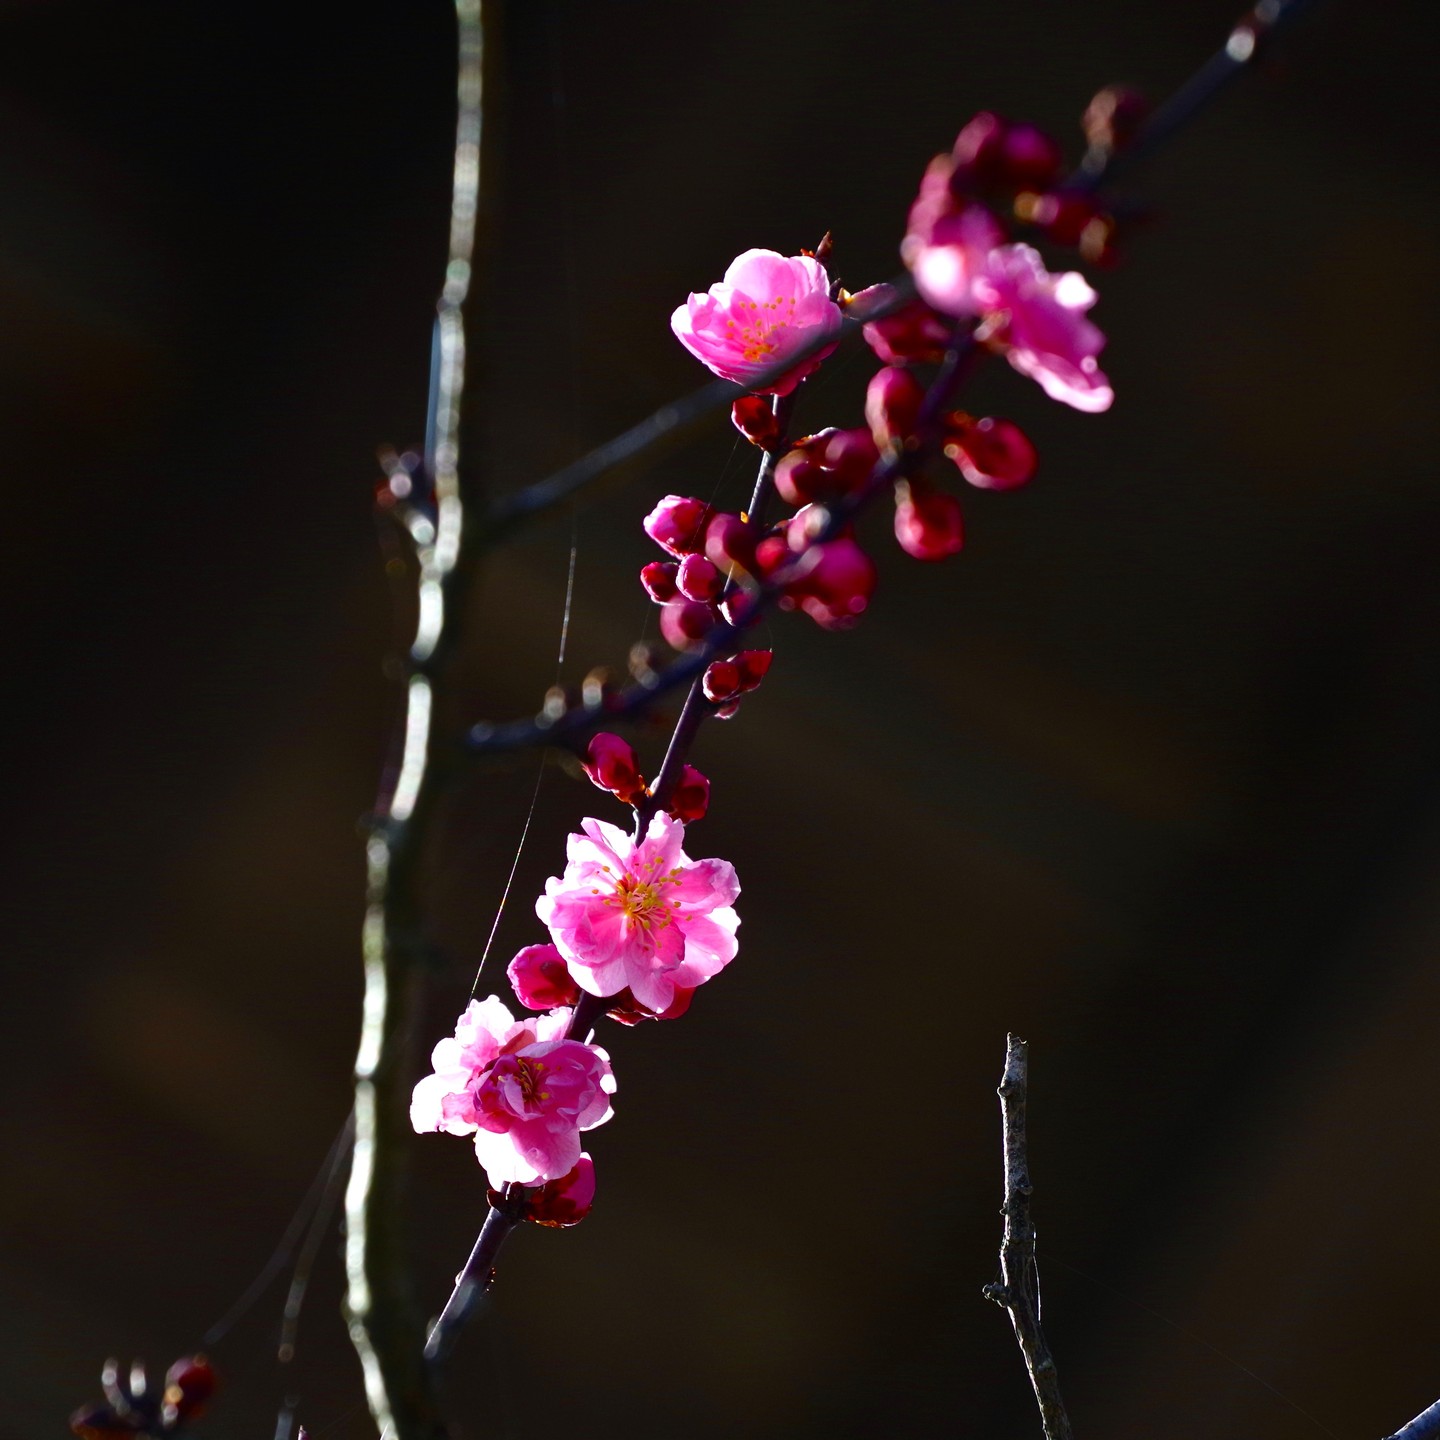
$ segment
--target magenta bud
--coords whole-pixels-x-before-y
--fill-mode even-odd
[[[867,386],[865,413],[876,447],[896,441],[903,442],[913,434],[924,399],[924,389],[910,370],[888,365],[877,371]]]
[[[638,760],[634,749],[619,736],[606,732],[597,732],[590,740],[585,757],[581,759],[581,767],[596,786],[612,793],[627,804],[635,804],[644,793],[645,783],[638,767]]]
[[[798,507],[826,497],[834,491],[835,477],[821,466],[807,449],[795,448],[784,455],[777,464],[774,473],[774,484],[777,493],[786,504]]]
[[[705,775],[692,765],[686,764],[676,785],[667,810],[672,817],[684,823],[690,823],[703,818],[708,809],[710,793],[710,783]]]
[[[680,594],[689,600],[707,602],[717,598],[724,585],[724,577],[714,564],[701,555],[688,555],[679,565],[676,577],[676,584]]]
[[[736,566],[748,571],[753,568],[755,545],[760,537],[757,526],[742,520],[738,515],[722,511],[711,519],[705,532],[704,547],[705,556],[715,565],[726,572]]]
[[[957,465],[968,482],[981,489],[1006,490],[1021,487],[1033,477],[1038,461],[1034,446],[1016,424],[1004,419],[986,418],[949,429],[943,452]]]
[[[822,456],[825,467],[834,472],[841,488],[848,492],[860,488],[868,479],[879,459],[879,453],[876,442],[865,428],[834,431],[825,444]]]
[[[866,324],[863,329],[863,338],[880,360],[888,365],[906,362],[940,363],[950,345],[955,322],[942,317],[923,301],[917,299],[893,314]]]
[[[678,592],[676,578],[679,567],[676,562],[665,562],[655,561],[644,566],[640,573],[641,584],[651,599],[660,604],[668,603],[676,598]]]
[[[769,650],[747,650],[737,653],[731,660],[736,667],[739,675],[738,689],[744,694],[755,689],[768,671],[773,659],[773,652]]]
[[[580,1223],[592,1209],[596,1189],[593,1161],[587,1153],[582,1152],[576,1166],[565,1175],[530,1190],[526,1194],[523,1215],[524,1220],[548,1227],[567,1228]],[[502,1197],[498,1191],[487,1191],[492,1206],[501,1203]]]
[[[906,553],[919,560],[938,561],[959,551],[963,544],[963,521],[959,503],[949,494],[921,489],[913,484],[899,487],[894,524],[896,538]]]
[[[1016,123],[1002,136],[999,166],[1007,182],[1018,188],[1042,188],[1051,184],[1058,174],[1063,157],[1060,147],[1055,140],[1033,125]]]
[[[768,398],[757,395],[745,395],[736,400],[732,406],[732,421],[738,430],[753,444],[765,450],[775,447],[781,441],[781,428]]]
[[[755,573],[766,580],[778,567],[790,558],[789,546],[784,535],[771,535],[762,540],[756,548],[755,563]]]
[[[1004,138],[1008,127],[1000,117],[991,112],[983,111],[976,114],[961,130],[952,149],[952,158],[955,168],[951,188],[989,185],[994,182],[1001,170],[1004,157]]]
[[[560,953],[552,943],[527,946],[516,954],[507,969],[507,974],[517,999],[529,1010],[543,1011],[579,1003],[580,991]]]
[[[707,634],[715,622],[715,608],[705,603],[690,601],[678,601],[661,607],[659,614],[660,629],[664,638],[673,648],[684,651],[691,648]]]
[[[702,676],[702,690],[706,698],[713,703],[725,702],[734,697],[740,688],[741,676],[739,669],[732,661],[713,661]]]
[[[706,523],[711,508],[698,499],[670,495],[661,500],[645,519],[643,525],[647,535],[675,556],[680,557],[701,549]]]
[[[875,565],[852,537],[843,537],[808,548],[800,565],[800,575],[787,589],[789,594],[808,615],[824,628],[844,628],[855,623],[868,605],[876,580]]]
[[[721,601],[718,607],[721,615],[728,624],[736,628],[741,627],[755,607],[756,602],[752,594],[743,590],[733,590]]]

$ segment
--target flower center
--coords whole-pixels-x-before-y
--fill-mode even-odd
[[[645,939],[653,943],[654,934],[672,924],[680,902],[664,898],[664,888],[682,884],[682,871],[679,866],[667,872],[660,871],[661,860],[653,856],[641,869],[650,872],[647,878],[627,872],[614,879],[615,891],[602,902],[608,906],[618,906],[623,916],[637,928]]]
[[[796,302],[793,297],[776,296],[771,302],[740,301],[736,308],[741,321],[727,320],[727,340],[741,347],[743,358],[748,361],[755,362],[775,354],[779,346],[769,337],[788,327],[793,317]]]

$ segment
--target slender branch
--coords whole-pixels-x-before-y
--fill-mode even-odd
[[[437,676],[455,635],[446,617],[464,573],[461,543],[465,516],[458,469],[460,412],[465,376],[463,305],[470,288],[480,181],[483,51],[481,0],[456,0],[458,40],[458,108],[448,265],[437,311],[426,463],[435,503],[434,519],[412,522],[418,572],[416,628],[409,650],[400,762],[384,779],[366,839],[367,900],[362,939],[365,979],[361,1038],[355,1065],[354,1154],[345,1200],[347,1309],[351,1337],[361,1361],[369,1407],[378,1429],[398,1440],[440,1440],[447,1433],[423,1355],[424,1329],[410,1277],[406,1216],[408,1059],[421,977],[414,875],[438,788],[431,747]]]
[[[1440,1401],[1437,1401],[1392,1435],[1386,1440],[1436,1440],[1440,1435]]]
[[[1000,1257],[1003,1283],[985,1286],[983,1294],[1008,1310],[1040,1412],[1046,1440],[1072,1440],[1073,1432],[1061,1398],[1056,1368],[1040,1324],[1040,1302],[1035,1260],[1036,1234],[1030,1212],[1032,1189],[1028,1167],[1026,1116],[1028,1057],[1027,1041],[1008,1035],[1004,1070],[998,1091],[1002,1102],[1004,1162],[1004,1229]]]

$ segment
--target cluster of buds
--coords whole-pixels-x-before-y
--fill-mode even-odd
[[[175,1435],[202,1413],[216,1386],[215,1372],[202,1354],[178,1359],[167,1372],[163,1388],[151,1388],[143,1363],[136,1361],[125,1374],[115,1359],[106,1360],[100,1381],[105,1398],[102,1403],[84,1407],[70,1416],[71,1431],[82,1440],[154,1440]]]

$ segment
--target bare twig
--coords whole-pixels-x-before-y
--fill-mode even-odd
[[[424,1331],[411,1280],[405,1205],[409,1041],[420,979],[413,876],[436,791],[431,745],[436,677],[454,633],[446,618],[462,573],[463,504],[458,470],[460,410],[465,374],[463,305],[470,288],[480,181],[483,48],[482,0],[456,0],[458,39],[458,111],[448,265],[438,308],[426,466],[433,489],[434,518],[411,526],[418,570],[416,629],[408,651],[406,694],[399,765],[385,777],[366,838],[367,902],[363,931],[365,987],[361,1038],[355,1066],[354,1156],[345,1199],[347,1295],[350,1333],[361,1361],[369,1407],[379,1429],[399,1440],[438,1440],[447,1434],[423,1357]]]
[[[1386,1440],[1436,1440],[1440,1435],[1440,1401],[1437,1401],[1392,1435]]]
[[[1026,1113],[1028,1070],[1028,1042],[1008,1035],[1004,1070],[998,1091],[1002,1102],[1004,1169],[1004,1229],[1000,1255],[1002,1283],[987,1285],[982,1293],[1008,1311],[1039,1408],[1046,1440],[1072,1440],[1073,1432],[1061,1398],[1056,1368],[1040,1323],[1040,1303],[1035,1258],[1036,1234],[1030,1212],[1032,1189],[1028,1167]]]

